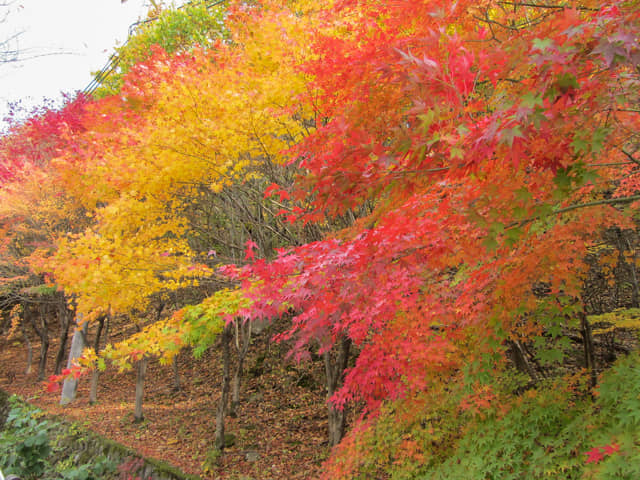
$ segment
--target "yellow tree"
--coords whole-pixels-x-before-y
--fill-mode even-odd
[[[215,194],[236,183],[260,176],[258,167],[266,162],[272,165],[285,164],[289,158],[282,153],[305,133],[304,117],[310,115],[296,104],[296,98],[305,88],[304,74],[294,71],[292,60],[301,53],[281,39],[290,35],[294,47],[304,45],[305,18],[290,12],[261,12],[257,20],[255,13],[238,10],[230,17],[229,28],[234,34],[232,45],[219,42],[212,49],[171,56],[158,48],[148,61],[134,67],[126,79],[120,96],[104,99],[94,105],[93,125],[86,135],[84,150],[60,156],[56,161],[67,190],[91,213],[93,225],[82,233],[62,240],[50,266],[57,280],[68,292],[76,295],[79,311],[90,318],[108,309],[115,313],[143,312],[152,293],[184,287],[207,270],[195,262],[204,252],[193,251],[189,243],[189,219],[185,213],[204,190]],[[78,155],[91,157],[79,162]]]
[[[213,225],[198,212],[210,202],[232,203],[237,211],[232,227],[243,226],[231,243],[241,245],[254,234],[265,237],[258,228],[246,227],[252,222],[266,222],[265,216],[282,226],[284,220],[276,217],[283,204],[262,197],[265,185],[283,176],[290,159],[285,152],[312,128],[312,109],[298,104],[298,98],[306,89],[306,76],[294,68],[297,61],[307,53],[306,33],[313,18],[298,11],[238,6],[227,19],[232,42],[217,41],[210,49],[197,48],[188,53],[171,55],[156,47],[148,60],[133,67],[125,79],[119,95],[101,99],[91,104],[87,118],[87,131],[75,141],[76,148],[64,152],[56,159],[57,177],[66,191],[86,212],[92,224],[80,233],[60,239],[57,251],[47,266],[59,284],[75,298],[78,311],[87,322],[106,314],[123,315],[142,321],[153,299],[181,288],[197,286],[217,260],[217,251],[226,249],[224,239],[211,244],[212,231],[226,229],[221,218]],[[141,378],[145,359],[127,343],[115,348],[139,361]],[[231,191],[251,192],[241,202]],[[211,294],[219,285],[207,286],[203,294]],[[147,331],[146,336],[158,335],[158,328]],[[262,202],[273,202],[269,209],[262,209]],[[286,237],[295,242],[295,233]],[[149,356],[158,354],[149,348]]]

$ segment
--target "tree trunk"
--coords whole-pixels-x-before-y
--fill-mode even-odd
[[[517,340],[509,340],[510,350],[513,356],[513,359],[517,369],[521,372],[528,374],[532,382],[537,383],[539,379],[537,374],[535,370],[527,359],[527,357],[521,343]]]
[[[232,390],[231,397],[231,402],[229,411],[229,415],[234,418],[237,417],[237,410],[239,406],[239,401],[241,377],[243,373],[243,361],[239,357],[234,371],[231,389]]]
[[[229,415],[233,417],[237,417],[237,411],[240,401],[240,388],[243,371],[244,360],[245,360],[250,345],[252,332],[252,322],[250,321],[241,322],[239,327],[238,325],[238,321],[234,322],[235,332],[235,343],[238,355],[236,366],[234,372],[232,386],[232,397]]]
[[[86,322],[80,329],[77,325],[72,338],[69,356],[67,363],[67,368],[71,368],[74,363],[82,354],[85,344],[86,335],[88,324]],[[76,395],[78,380],[73,378],[68,378],[64,380],[62,390],[60,404],[65,405],[74,400]],[[76,319],[76,324],[80,323],[81,317]]]
[[[24,316],[23,317],[20,322],[21,329],[27,348],[27,362],[25,370],[25,374],[27,375],[31,373],[33,357],[33,348],[27,333]],[[25,314],[23,308],[23,315]]]
[[[40,305],[38,309],[39,313],[40,325],[36,322],[35,315],[27,315],[28,320],[40,339],[41,343],[40,353],[38,365],[38,376],[37,374],[38,381],[43,381],[45,378],[45,374],[47,355],[49,346],[48,327],[46,320],[46,308],[44,305]],[[26,315],[28,310],[24,310]]]
[[[144,383],[145,379],[148,360],[146,356],[137,362],[137,374],[135,392],[134,422],[139,422],[143,421],[144,417],[142,408],[143,402]]]
[[[230,388],[230,372],[231,352],[230,345],[232,337],[231,326],[227,325],[223,330],[221,337],[223,360],[223,373],[221,391],[221,395],[217,410],[216,418],[215,447],[219,450],[223,450],[225,445],[225,420],[228,401]]]
[[[631,301],[632,305],[631,306],[635,308],[640,308],[640,283],[638,279],[637,269],[636,268],[637,252],[633,247],[628,237],[625,237],[626,245],[629,251],[633,253],[633,257],[632,261],[628,263],[630,269],[632,280],[632,288],[633,286]]]
[[[96,403],[97,399],[98,379],[99,381],[100,372],[96,365],[96,367],[92,373],[92,376],[90,386],[89,403],[92,404]],[[98,321],[98,325],[94,342],[94,350],[97,356],[100,350],[100,340],[104,325],[105,321],[105,317],[100,317]]]
[[[333,447],[339,443],[344,435],[346,424],[346,418],[344,408],[336,407],[330,400],[333,395],[342,385],[344,378],[344,372],[347,366],[351,344],[351,341],[345,336],[337,343],[337,352],[334,359],[330,351],[326,351],[323,355],[325,365],[327,392],[328,418],[329,435],[328,438],[329,446]]]
[[[44,381],[46,368],[47,354],[49,346],[49,341],[48,336],[45,332],[44,338],[43,336],[41,343],[40,356],[38,368],[38,381]],[[44,327],[44,331],[46,332],[46,327]]]
[[[72,316],[72,312],[67,307],[64,298],[59,309],[59,313],[61,325],[59,347],[56,356],[54,372],[57,376],[61,373],[65,355],[69,328]]]
[[[595,362],[595,357],[593,343],[593,337],[591,328],[585,312],[584,311],[580,313],[581,327],[581,332],[583,339],[585,363],[585,367],[590,374],[591,380],[591,386],[595,387],[597,380]]]
[[[172,389],[176,392],[180,391],[181,387],[181,382],[177,359],[177,353],[172,359],[173,381],[173,385]]]

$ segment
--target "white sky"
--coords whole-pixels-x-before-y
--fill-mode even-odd
[[[20,100],[23,105],[30,107],[42,105],[45,99],[61,100],[61,92],[70,93],[84,89],[92,79],[91,72],[101,70],[116,46],[126,42],[129,25],[146,17],[149,0],[129,0],[124,3],[118,0],[0,0],[0,3],[11,3],[7,17],[0,25],[0,41],[18,32],[23,32],[18,38],[18,48],[27,59],[21,62],[0,64],[0,127],[7,112],[7,103]],[[0,7],[0,20],[2,14],[8,8]]]

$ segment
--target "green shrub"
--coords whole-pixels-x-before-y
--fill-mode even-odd
[[[63,437],[76,434],[73,428],[60,434],[60,428],[45,418],[42,411],[23,403],[15,396],[9,399],[10,409],[3,429],[0,433],[0,469],[6,474],[15,474],[26,480],[36,479],[43,480],[61,479],[66,480],[100,480],[111,477],[116,470],[117,464],[103,455],[93,458],[89,464],[74,465],[74,460],[69,456],[74,454],[63,445],[70,443]]]
[[[38,478],[42,476],[47,466],[46,460],[51,452],[48,433],[49,423],[42,419],[42,414],[40,410],[30,408],[20,403],[16,397],[11,397],[9,401],[11,406],[5,425],[5,429],[0,433],[0,456],[4,473],[12,473],[25,479]]]

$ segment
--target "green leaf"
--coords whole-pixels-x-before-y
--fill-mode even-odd
[[[500,143],[506,144],[511,148],[513,144],[514,138],[524,138],[524,136],[519,125],[517,125],[512,128],[505,129],[501,132],[500,139]]]
[[[488,251],[495,251],[498,247],[499,245],[494,235],[489,235],[483,240],[483,244]]]
[[[427,132],[436,119],[436,112],[433,110],[428,110],[426,113],[420,114],[417,116],[421,123],[421,128],[423,132]]]
[[[554,182],[559,189],[563,191],[568,191],[572,184],[572,179],[570,175],[570,169],[559,168],[554,179]]]
[[[565,72],[557,78],[556,83],[563,93],[569,90],[574,89],[579,89],[579,84],[576,78],[573,74]]]
[[[611,129],[604,127],[599,127],[593,132],[591,144],[591,149],[593,153],[598,153],[600,152],[609,133]]]
[[[542,95],[538,94],[537,95],[532,92],[529,92],[522,96],[522,105],[527,108],[533,108],[536,106],[543,106],[543,100]]]
[[[522,229],[518,227],[512,227],[514,228],[510,228],[505,231],[506,237],[506,241],[507,245],[512,246],[520,239],[523,233]]]
[[[464,158],[464,150],[461,149],[457,147],[452,147],[450,150],[450,155],[452,159],[460,158],[460,159]]]
[[[543,39],[535,38],[533,41],[533,49],[535,49],[539,50],[543,52],[547,49],[551,47],[554,43],[552,39],[548,38]]]
[[[571,144],[573,148],[575,154],[579,156],[579,155],[588,153],[589,149],[589,143],[583,135],[583,132],[575,132],[573,140]]]

